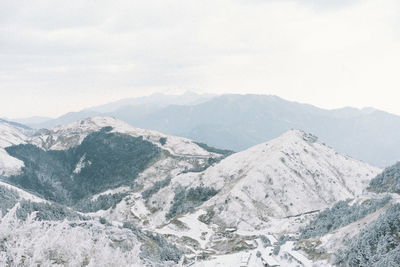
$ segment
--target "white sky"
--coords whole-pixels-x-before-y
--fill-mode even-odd
[[[350,106],[358,107],[371,106],[400,115],[400,0],[232,0],[153,0],[139,1],[73,0],[67,1],[45,0],[17,0],[12,1],[0,1],[0,117],[24,117],[36,115],[57,116],[67,112],[127,97],[147,95],[154,92],[177,93],[187,90],[215,93],[250,93],[273,94],[287,99],[308,103],[327,108]]]

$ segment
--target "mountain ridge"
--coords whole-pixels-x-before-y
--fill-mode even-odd
[[[90,116],[113,116],[126,122],[135,127],[156,130],[170,135],[181,136],[216,147],[237,151],[241,151],[259,143],[273,139],[291,128],[301,129],[307,132],[313,132],[338,151],[381,167],[391,165],[400,159],[400,152],[395,148],[400,145],[400,137],[393,133],[400,132],[400,116],[371,108],[360,109],[348,107],[330,110],[319,108],[312,105],[289,101],[276,96],[266,95],[251,95],[227,94],[203,99],[198,94],[199,102],[188,102],[178,104],[172,99],[168,98],[161,104],[150,97],[146,100],[134,99],[137,104],[133,105],[123,105],[112,111],[104,113],[88,109],[63,116],[50,122],[53,126]]]

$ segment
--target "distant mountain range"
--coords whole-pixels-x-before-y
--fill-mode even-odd
[[[58,118],[40,122],[21,120],[16,120],[35,128],[47,128],[72,122],[83,118],[95,116],[111,116],[124,121],[135,127],[150,129],[173,135],[185,137],[217,147],[237,151],[241,151],[259,143],[267,141],[277,137],[289,129],[299,129],[316,134],[329,145],[339,151],[377,166],[383,167],[394,163],[400,159],[400,116],[371,108],[359,109],[348,107],[340,109],[330,110],[322,109],[311,105],[288,101],[276,96],[264,95],[237,95],[231,94],[218,96],[197,94],[188,92],[182,95],[169,95],[157,94],[147,97],[126,99],[104,105],[66,114]]]
[[[71,123],[80,119],[98,116],[113,116],[122,120],[129,121],[135,120],[143,117],[170,105],[194,105],[202,103],[212,99],[216,95],[208,94],[197,94],[193,92],[185,92],[184,94],[178,95],[169,95],[158,93],[143,97],[122,99],[118,101],[113,102],[102,105],[92,107],[76,112],[69,112],[57,118],[35,117],[13,119],[13,121],[28,125],[33,128],[49,128],[66,124]]]

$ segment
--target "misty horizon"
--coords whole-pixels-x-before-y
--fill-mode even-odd
[[[292,102],[297,103],[311,105],[321,109],[328,110],[352,109],[356,109],[362,111],[369,111],[377,110],[393,114],[394,115],[400,115],[400,114],[393,113],[383,109],[379,109],[373,106],[364,106],[360,107],[354,106],[340,106],[332,108],[325,107],[312,103],[308,103],[294,100],[286,99],[278,95],[267,94],[247,93],[227,93],[223,94],[203,93],[197,93],[191,90],[187,90],[180,93],[169,93],[157,92],[146,95],[144,95],[133,97],[122,98],[108,102],[104,102],[98,103],[92,106],[86,106],[80,109],[73,110],[69,110],[56,116],[50,116],[50,114],[31,114],[30,116],[14,117],[4,116],[0,116],[0,118],[13,121],[14,120],[34,119],[36,118],[40,120],[50,119],[54,119],[66,114],[78,112],[86,110],[90,110],[95,108],[101,106],[127,100],[142,99],[150,98],[156,96],[183,96],[187,94],[202,95],[206,95],[216,97],[226,95],[240,95],[244,96],[249,95],[256,95],[276,97]],[[127,104],[128,107],[131,104]]]
[[[34,115],[56,117],[69,112],[125,98],[143,96],[158,92],[165,93],[181,93],[189,89],[199,93],[225,94],[230,93],[248,93],[276,95],[288,100],[315,105],[322,108],[331,109],[349,106],[360,108],[371,107],[400,115],[400,108],[398,104],[400,83],[398,73],[400,59],[399,2],[392,0],[311,1],[295,0],[244,1],[240,0],[188,2],[180,0],[163,1],[157,0],[145,1],[71,1],[64,3],[44,0],[36,3],[4,1],[0,3],[0,94],[0,116],[10,118],[22,118]]]

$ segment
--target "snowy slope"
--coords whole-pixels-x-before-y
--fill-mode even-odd
[[[158,145],[172,154],[186,156],[184,155],[206,157],[212,155],[212,154],[201,148],[190,140],[185,138],[165,135],[159,132],[136,128],[133,127],[121,121],[111,117],[95,117],[91,118],[83,119],[70,124],[53,128],[49,130],[43,130],[29,142],[47,150],[65,150],[81,143],[86,136],[91,133],[99,130],[104,127],[110,126],[113,127],[112,132],[117,132],[127,134],[136,137],[143,136],[144,139]],[[160,142],[160,138],[166,138],[166,142],[164,146]]]
[[[139,257],[140,249],[141,244],[133,233],[127,229],[120,229],[116,227],[101,224],[97,221],[78,221],[74,222],[68,221],[36,221],[32,216],[25,221],[16,220],[15,213],[18,206],[15,206],[6,216],[0,219],[0,244],[1,248],[0,255],[0,265],[5,266],[146,266],[145,262]]]
[[[374,212],[373,212],[362,218],[345,226],[328,233],[319,238],[317,238],[320,242],[317,248],[322,248],[328,253],[333,254],[343,247],[346,239],[352,239],[358,234],[369,224],[377,219],[381,215],[386,212],[387,208],[392,204],[400,203],[400,195],[396,194],[390,194],[392,199],[383,207]],[[380,194],[368,193],[352,201],[355,203],[361,203],[370,199],[380,199],[387,194]]]
[[[5,121],[0,121],[0,176],[9,176],[18,173],[20,169],[24,166],[23,162],[11,156],[6,152],[4,148],[12,145],[16,145],[20,144],[25,143],[28,138],[23,134],[24,129],[11,124]]]
[[[273,141],[253,147],[242,153],[236,154],[222,162],[219,166],[226,174],[228,169],[231,176],[229,184],[223,188],[221,193],[209,203],[225,209],[218,215],[230,224],[238,224],[237,215],[238,210],[244,210],[241,215],[243,224],[251,223],[255,213],[260,221],[268,221],[268,217],[280,217],[293,216],[303,213],[322,209],[340,200],[351,198],[361,194],[368,185],[369,181],[382,170],[337,153],[332,149],[318,142],[314,142],[314,138],[300,131],[294,130],[286,133]],[[210,177],[212,182],[217,179]],[[226,200],[229,204],[224,204]]]
[[[0,186],[4,187],[8,189],[16,191],[19,197],[24,200],[28,200],[34,202],[45,202],[47,201],[43,199],[34,195],[19,188],[4,182],[0,181]]]
[[[17,144],[23,143],[25,142],[27,138],[24,134],[22,128],[16,126],[9,123],[0,121],[0,147],[4,148],[5,147]]]
[[[317,141],[315,137],[298,130],[292,130],[271,141],[255,146],[245,151],[229,156],[218,164],[202,173],[197,174],[191,173],[175,177],[174,182],[193,187],[197,185],[211,186],[221,190],[217,195],[207,202],[205,206],[218,208],[217,218],[230,226],[240,226],[246,229],[252,229],[268,223],[271,218],[282,218],[323,209],[339,200],[350,199],[360,195],[368,185],[369,181],[379,173],[380,169],[346,156],[339,154],[329,147]]]

